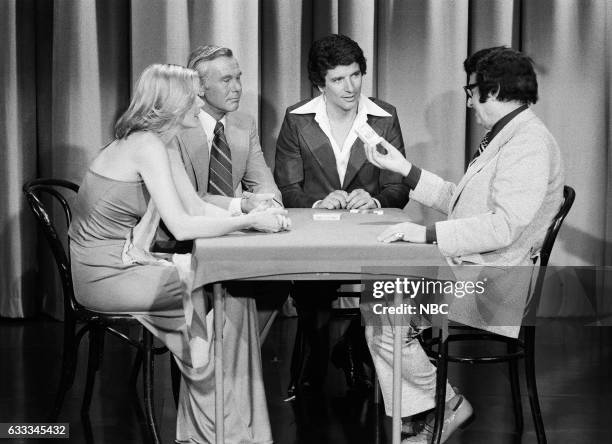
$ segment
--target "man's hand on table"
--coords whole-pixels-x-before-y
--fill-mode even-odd
[[[348,195],[346,208],[350,210],[351,209],[374,209],[379,207],[376,202],[371,196],[368,192],[362,189],[355,189]]]
[[[291,229],[291,220],[287,215],[288,213],[286,209],[282,208],[268,208],[266,209],[260,210],[249,213],[248,217],[250,217],[252,221],[250,227],[251,228],[257,231],[272,233],[289,230]]]
[[[330,193],[322,200],[316,203],[312,208],[321,209],[329,209],[329,210],[346,208],[347,204],[347,200],[349,196],[347,192],[343,190],[335,190]]]
[[[338,209],[371,209],[378,208],[378,204],[376,200],[372,198],[368,192],[362,189],[355,189],[350,194],[343,190],[336,190],[327,195],[324,199],[317,202],[313,205],[313,208],[318,209],[327,209],[331,210]]]
[[[421,225],[410,222],[404,222],[389,227],[382,232],[377,238],[377,241],[387,243],[401,240],[416,243],[426,243],[426,226]]]

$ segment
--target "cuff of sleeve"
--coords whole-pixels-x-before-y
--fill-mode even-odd
[[[322,200],[318,200],[313,203],[311,208],[316,208],[319,203],[323,201]]]
[[[433,224],[426,227],[426,243],[431,244],[437,244],[437,235],[436,231],[435,224]]]
[[[238,216],[243,214],[241,208],[241,198],[233,198],[230,202],[228,209],[229,212],[232,217],[234,216]]]
[[[372,199],[375,203],[377,208],[381,208],[381,205],[379,200],[375,198],[372,198]]]
[[[402,183],[409,187],[411,189],[415,189],[420,179],[422,170],[414,165],[412,165],[412,166],[407,176],[406,176],[402,179]]]

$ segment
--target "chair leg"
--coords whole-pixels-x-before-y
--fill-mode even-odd
[[[81,408],[81,416],[85,416],[88,415],[92,397],[96,374],[100,367],[104,345],[104,327],[95,324],[92,328],[89,334],[89,351],[87,373],[85,391]]]
[[[380,383],[375,369],[373,369],[373,392],[374,390],[373,397],[373,403],[378,406],[381,402],[381,398]]]
[[[431,444],[440,444],[443,428],[445,408],[446,389],[448,368],[448,340],[443,340],[443,333],[441,329],[440,334],[440,339],[438,351],[436,378],[435,411],[435,418],[434,427]]]
[[[547,442],[538,396],[535,372],[535,326],[526,326],[525,329],[525,365],[527,388],[537,439],[538,444],[546,444]]]
[[[173,397],[175,402],[175,406],[178,407],[180,388],[181,381],[182,377],[181,372],[177,364],[173,354],[169,351],[170,361],[171,374]]]
[[[305,341],[303,329],[299,317],[298,318],[298,322],[292,355],[290,369],[290,377],[291,377],[288,390],[288,396],[290,397],[296,394],[296,391],[299,379],[303,371],[304,361],[304,345]]]
[[[518,435],[522,434],[524,426],[523,421],[523,415],[521,399],[519,375],[518,370],[518,360],[512,360],[508,362],[509,368],[509,372],[513,405],[515,422],[515,430]],[[518,347],[516,343],[509,343],[507,347],[508,353],[515,353],[518,351]]]
[[[143,327],[143,388],[146,420],[150,435],[151,441],[156,444],[160,444],[160,439],[158,429],[155,422],[153,389],[154,371],[153,337],[151,333]]]
[[[85,443],[90,444],[94,444],[95,442],[91,421],[89,415],[85,415],[81,417],[81,422],[83,430],[84,440]]]
[[[62,407],[65,396],[67,392],[73,385],[76,367],[77,357],[77,346],[75,338],[76,328],[76,321],[72,318],[67,317],[64,321],[64,336],[62,356],[62,365],[60,379],[53,407],[49,416],[49,421],[56,422]]]
[[[134,359],[134,363],[133,363],[129,379],[129,384],[131,388],[136,389],[138,375],[142,367],[143,361],[143,351],[139,348]]]
[[[380,387],[380,383],[375,368],[373,370],[373,400],[375,416],[375,444],[380,444],[381,442],[383,428],[382,425],[382,421],[384,420],[385,414],[383,413],[384,407],[381,407],[381,400],[382,396]]]

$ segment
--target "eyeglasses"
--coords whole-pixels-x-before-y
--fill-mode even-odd
[[[473,96],[473,94],[472,89],[479,85],[477,83],[473,83],[471,84],[470,84],[463,86],[464,91],[465,91],[467,98],[467,99],[471,99]]]

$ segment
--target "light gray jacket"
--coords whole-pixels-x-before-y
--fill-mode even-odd
[[[516,116],[495,136],[486,149],[468,168],[465,174],[458,184],[445,181],[433,173],[423,170],[416,188],[411,191],[410,198],[448,214],[448,220],[436,223],[437,240],[440,251],[447,257],[450,264],[473,263],[478,264],[508,266],[532,264],[531,258],[538,254],[547,230],[563,200],[564,170],[559,148],[554,138],[542,121],[529,108]]]
[[[274,181],[271,171],[265,161],[254,120],[247,114],[238,111],[227,114],[225,134],[231,151],[233,184],[236,197],[240,197],[243,191],[249,191],[255,193],[273,193],[278,201],[282,202],[281,194]],[[229,206],[231,198],[222,196],[208,194],[209,152],[206,134],[201,126],[183,130],[168,145],[169,150],[178,150],[189,179],[196,190],[206,201],[225,208]]]

